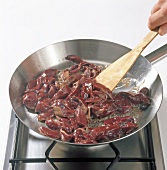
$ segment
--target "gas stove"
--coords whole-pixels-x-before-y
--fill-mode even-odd
[[[106,145],[86,147],[78,147],[70,145],[64,146],[67,144],[61,144],[43,137],[27,128],[26,126],[22,124],[15,114],[13,110],[11,114],[10,128],[7,149],[4,167],[4,170],[30,170],[28,169],[35,170],[39,169],[42,170],[70,170],[75,169],[86,170],[111,170],[109,169],[116,170],[125,169],[132,170],[165,170],[164,166],[163,157],[160,138],[159,133],[157,117],[156,117],[143,129],[137,133],[123,140],[112,143]]]
[[[164,159],[161,144],[158,121],[157,116],[144,128],[135,134],[129,137],[119,141],[103,145],[93,146],[87,146],[83,147],[75,146],[59,143],[57,143],[34,132],[25,126],[16,116],[13,109],[11,113],[11,118],[8,139],[7,148],[5,158],[4,166],[4,170],[30,170],[28,169],[35,170],[39,169],[42,170],[70,170],[75,169],[86,170],[119,170],[123,169],[134,170],[165,170],[164,163]],[[152,62],[156,62],[160,58],[166,57],[167,51],[167,44],[156,51],[147,56],[147,59]]]

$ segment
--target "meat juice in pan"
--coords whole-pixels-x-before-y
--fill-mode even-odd
[[[101,72],[104,67],[84,61],[78,56],[74,55],[70,55],[65,58],[75,64],[63,70],[55,69],[50,69],[46,70],[35,79],[29,82],[23,95],[23,104],[37,115],[38,121],[45,123],[39,128],[39,132],[43,135],[58,140],[81,144],[88,144],[97,143],[105,141],[108,141],[122,137],[132,132],[138,128],[137,122],[138,118],[137,117],[151,104],[151,100],[149,96],[149,90],[145,87],[141,89],[136,93],[128,92],[122,92],[114,93],[104,86],[95,81],[95,77]]]

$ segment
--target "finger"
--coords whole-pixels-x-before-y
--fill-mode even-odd
[[[163,7],[167,0],[159,0],[153,7],[151,11],[151,14],[153,14],[159,10]]]
[[[159,29],[159,35],[163,36],[163,35],[167,34],[167,23],[163,24]]]
[[[151,15],[158,11],[159,10],[161,6],[160,6],[159,2],[157,3],[153,6],[153,7],[151,11]]]
[[[166,9],[163,9],[159,10],[150,16],[148,23],[149,28],[152,29],[153,29],[166,23],[167,19],[167,13],[165,16],[165,12],[167,12],[167,11],[163,11]]]

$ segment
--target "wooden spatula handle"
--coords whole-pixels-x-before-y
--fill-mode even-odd
[[[158,34],[158,28],[157,28],[154,30],[149,32],[145,37],[140,43],[140,44],[137,45],[136,48],[132,49],[134,50],[138,50],[140,53],[141,54],[144,49],[149,45],[147,44],[151,44],[150,43]]]
[[[158,34],[158,30],[152,30],[154,31],[150,31],[140,43],[132,50],[131,51],[120,58],[113,63],[104,70],[96,77],[96,81],[101,84],[107,87],[112,91],[124,76],[127,72],[129,70],[140,55],[141,53],[147,46]]]

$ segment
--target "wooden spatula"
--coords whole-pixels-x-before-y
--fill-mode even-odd
[[[158,29],[155,30],[151,31],[150,31],[142,41],[136,47],[126,54],[120,58],[110,65],[104,70],[96,77],[96,81],[101,84],[107,87],[112,91],[124,76],[133,65],[134,63],[140,55],[141,53],[147,46],[158,34]]]

